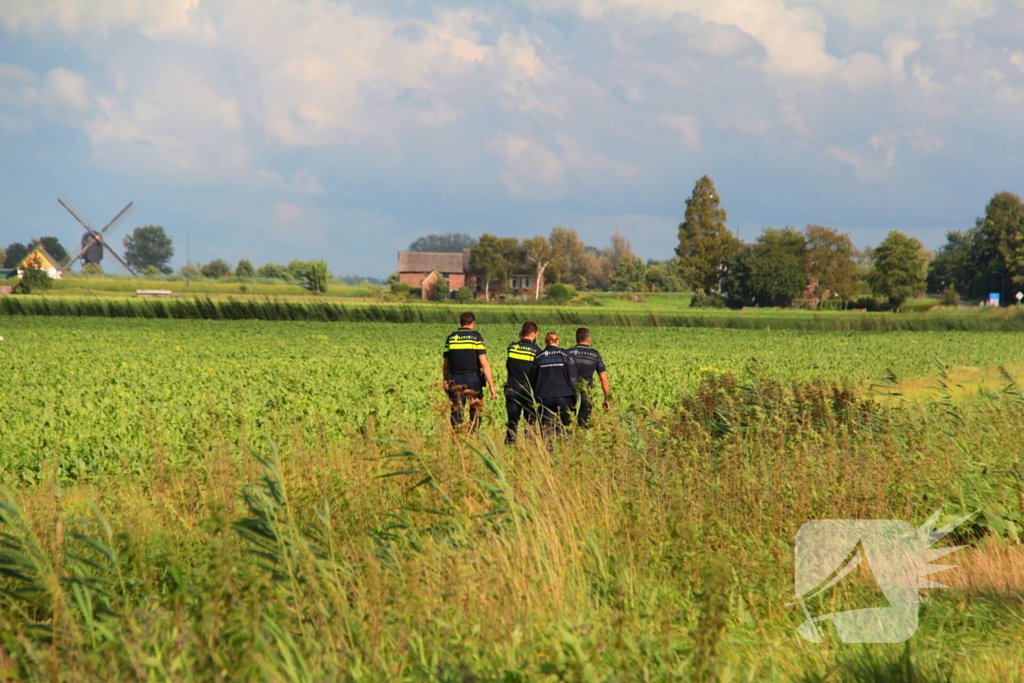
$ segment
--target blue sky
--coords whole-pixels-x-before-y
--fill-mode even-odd
[[[521,0],[509,2],[448,2],[289,0],[6,0],[0,3],[0,243],[54,233],[70,246],[80,233],[54,199],[66,194],[91,221],[102,224],[131,199],[139,207],[118,236],[137,225],[162,224],[178,244],[175,266],[183,264],[185,236],[190,236],[192,261],[251,259],[257,263],[326,257],[335,273],[383,276],[395,269],[395,252],[420,235],[440,230],[530,237],[558,225],[576,229],[589,244],[603,245],[620,229],[643,258],[669,258],[693,181],[705,173],[714,178],[733,229],[748,242],[765,226],[824,224],[849,232],[859,246],[877,244],[890,229],[900,229],[937,248],[948,230],[969,227],[998,190],[1024,191],[1024,0]]]

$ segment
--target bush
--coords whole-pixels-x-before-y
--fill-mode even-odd
[[[262,278],[283,280],[292,282],[292,278],[287,268],[283,265],[272,263],[268,263],[261,266],[256,272],[258,277]]]
[[[148,277],[158,277],[162,275],[161,270],[157,266],[149,265],[142,269],[142,274]]]
[[[100,276],[104,275],[104,271],[102,267],[99,263],[87,263],[81,267],[81,274],[92,276]]]
[[[41,269],[34,265],[27,265],[23,270],[23,274],[19,283],[14,290],[21,294],[38,293],[52,288],[52,282],[48,274]]]
[[[444,301],[449,298],[449,285],[447,279],[442,275],[438,274],[436,279],[435,290],[437,300]]]
[[[547,288],[546,295],[549,299],[557,305],[564,305],[576,296],[576,291],[574,287],[561,283],[555,283]]]
[[[457,290],[454,297],[457,302],[466,303],[473,301],[474,295],[472,291],[469,287],[464,285]]]
[[[959,306],[960,295],[958,290],[952,285],[948,285],[943,291],[941,301],[942,305],[949,306]]]
[[[396,281],[391,283],[390,289],[391,293],[396,295],[403,294],[410,294],[414,288],[409,285],[402,283]]]
[[[883,310],[881,303],[877,299],[869,297],[862,297],[860,298],[849,302],[848,308],[853,309],[863,309],[869,312],[877,312]]]
[[[326,293],[330,276],[328,268],[327,262],[323,260],[317,260],[306,263],[306,277],[309,283],[311,291],[321,293]]]
[[[717,309],[726,307],[725,299],[720,294],[711,294],[707,293],[702,290],[697,290],[692,297],[690,302],[690,306],[696,308],[710,308]]]
[[[248,259],[241,259],[236,266],[235,273],[239,278],[251,278],[255,277],[256,273],[254,266]]]
[[[230,265],[222,259],[216,259],[200,267],[200,270],[203,276],[212,279],[217,279],[231,275],[231,270]]]

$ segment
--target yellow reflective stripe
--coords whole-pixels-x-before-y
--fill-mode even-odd
[[[509,352],[508,357],[512,359],[528,361],[533,361],[535,356],[530,354],[519,352]]]
[[[477,342],[458,342],[452,343],[447,347],[450,350],[477,350],[484,349],[484,344]]]

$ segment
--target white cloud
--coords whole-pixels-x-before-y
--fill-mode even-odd
[[[670,114],[664,114],[658,118],[661,123],[676,133],[680,142],[686,147],[692,149],[699,148],[701,139],[698,119],[692,115]]]

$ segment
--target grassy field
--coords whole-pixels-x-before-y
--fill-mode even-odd
[[[488,402],[479,438],[454,437],[445,427],[439,352],[448,324],[423,324],[0,317],[0,482],[0,680],[560,681],[1024,681],[1024,557],[1017,539],[1024,509],[1018,428],[1024,414],[1024,392],[1011,379],[1024,364],[1018,333],[994,331],[839,332],[807,330],[601,327],[594,339],[609,365],[616,402],[591,430],[546,448],[531,434],[516,449],[501,446],[503,409]],[[950,562],[964,566],[939,576],[951,589],[926,591],[918,633],[904,645],[811,645],[794,632],[803,617],[793,608],[792,539],[805,520],[828,518],[905,519],[916,526],[942,505],[946,517],[982,509],[957,538],[970,545]],[[481,317],[481,328],[498,367],[517,327]],[[866,588],[857,581],[828,596],[824,612],[865,600]]]

